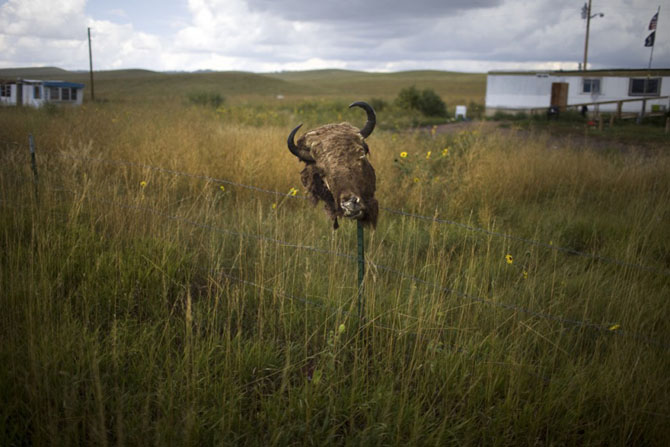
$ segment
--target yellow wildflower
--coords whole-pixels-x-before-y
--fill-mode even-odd
[[[444,148],[442,151],[442,156],[447,156],[449,152],[449,148]]]
[[[404,151],[400,153],[400,157],[402,158],[406,158],[408,155],[408,153]]]
[[[413,177],[415,178],[413,179],[414,183],[417,183],[421,180],[417,177]]]
[[[224,185],[220,185],[220,190],[223,192],[225,192],[225,187]]]
[[[505,257],[506,261],[508,264],[512,264],[513,262],[513,258],[511,254],[507,254]]]
[[[524,270],[522,273],[523,274],[523,278],[526,279],[528,278],[528,272]]]
[[[141,181],[140,184],[141,187],[146,187],[147,183],[146,181]]]
[[[427,160],[430,159],[432,152],[433,151],[428,151],[426,154],[426,158]]]
[[[277,207],[277,203],[273,203],[272,205],[272,209],[275,210]]]
[[[620,329],[620,324],[615,324],[610,327],[609,328],[610,331],[615,331],[619,329]]]
[[[292,187],[289,191],[289,193],[288,194],[292,196],[296,196],[298,191],[296,191],[298,190]]]

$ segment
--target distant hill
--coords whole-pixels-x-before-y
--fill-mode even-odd
[[[9,78],[46,79],[71,79],[76,78],[89,79],[90,75],[89,71],[70,71],[56,67],[26,67],[24,68],[10,68],[0,69],[0,77]],[[140,69],[127,69],[125,70],[93,71],[96,78],[105,79],[133,78],[158,76],[163,73]]]
[[[309,71],[269,73],[267,76],[302,85],[305,88],[314,89],[324,94],[354,96],[366,98],[373,96],[388,99],[395,96],[403,87],[415,86],[420,89],[430,88],[434,90],[446,100],[453,98],[475,98],[483,103],[486,83],[486,74],[480,73],[464,73],[429,70],[424,70],[393,72],[368,72],[333,69],[328,70],[313,70]]]
[[[0,77],[5,78],[15,78],[19,77],[24,78],[35,78],[39,79],[47,77],[57,77],[70,74],[72,72],[56,67],[21,67],[19,68],[10,68],[0,69]]]
[[[457,73],[431,70],[379,73],[334,69],[264,73],[256,73],[232,71],[160,72],[138,69],[94,71],[95,93],[96,99],[125,102],[148,101],[183,98],[192,93],[204,91],[222,95],[228,99],[244,101],[256,97],[264,98],[282,96],[287,99],[315,98],[322,97],[338,98],[344,101],[377,98],[391,101],[404,87],[415,86],[420,89],[430,88],[437,92],[446,102],[473,100],[483,103],[485,92],[486,74]],[[84,95],[90,95],[90,74],[86,71],[69,71],[54,67],[0,68],[0,78],[55,79],[86,84]]]

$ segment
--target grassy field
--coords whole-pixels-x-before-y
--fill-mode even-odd
[[[473,125],[465,131],[441,134],[403,129],[379,112],[380,128],[368,139],[382,210],[377,230],[366,233],[365,320],[357,318],[356,225],[346,220],[335,233],[321,208],[309,206],[299,181],[300,165],[285,147],[286,135],[300,121],[308,127],[340,119],[363,125],[363,112],[345,108],[350,100],[377,97],[390,101],[405,84],[436,89],[446,101],[482,102],[482,76],[438,73],[366,74],[333,71],[263,75],[235,73],[213,74],[100,73],[96,91],[105,102],[64,109],[0,109],[0,361],[0,445],[115,445],[665,445],[669,442],[670,396],[670,154],[663,138],[639,151],[589,137],[567,140],[537,127]],[[188,93],[218,87],[227,102],[217,109],[189,104]],[[35,136],[38,183],[33,182],[27,134]],[[221,86],[223,79],[240,81],[237,91]],[[289,106],[276,106],[279,85]],[[164,77],[169,96],[154,84]]]

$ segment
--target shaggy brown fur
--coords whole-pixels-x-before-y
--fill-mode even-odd
[[[303,161],[307,164],[301,173],[302,183],[307,189],[314,204],[321,200],[325,203],[325,210],[333,221],[334,229],[338,228],[337,217],[353,217],[366,226],[376,227],[378,212],[378,203],[374,196],[376,185],[375,172],[367,157],[369,150],[359,129],[347,123],[325,125],[308,132],[298,139],[296,146],[299,152],[306,155]],[[360,209],[355,216],[347,216],[342,205],[352,200]],[[314,161],[309,160],[310,156]]]

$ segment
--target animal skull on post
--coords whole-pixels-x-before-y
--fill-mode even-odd
[[[363,225],[376,227],[378,212],[378,203],[374,196],[376,185],[375,172],[368,159],[369,149],[365,140],[372,132],[376,123],[376,116],[372,107],[364,102],[354,102],[349,107],[360,107],[367,112],[367,122],[361,130],[348,123],[327,124],[307,132],[295,142],[295,135],[302,125],[298,125],[289,135],[287,143],[290,151],[301,161],[305,163],[305,167],[301,172],[301,181],[308,191],[310,199],[315,206],[319,200],[324,202],[326,212],[333,221],[333,228],[338,229],[338,216],[359,220]]]

